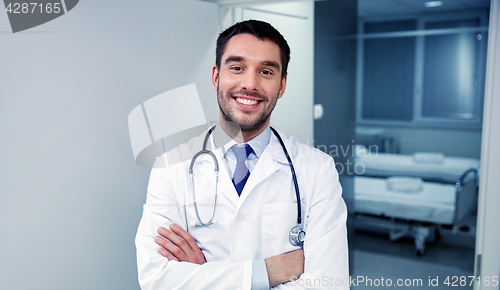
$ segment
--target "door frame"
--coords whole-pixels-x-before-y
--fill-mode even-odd
[[[500,85],[498,81],[500,77],[500,43],[500,0],[492,0],[490,8],[489,38],[488,47],[486,79],[485,89],[481,154],[481,161],[478,206],[478,213],[476,241],[475,276],[480,278],[481,283],[475,283],[473,288],[477,290],[490,289],[500,289],[500,285],[492,286],[491,281],[495,275],[498,280],[500,273],[500,233],[498,225],[500,218],[500,211],[498,207],[500,203],[500,151],[497,147],[500,143]],[[487,276],[490,281],[489,285],[485,285]]]

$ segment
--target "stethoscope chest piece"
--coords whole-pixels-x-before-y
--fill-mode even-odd
[[[302,230],[300,226],[296,225],[298,226],[294,226],[290,231],[289,235],[289,239],[290,243],[294,246],[300,246],[303,244],[305,237],[306,233]]]

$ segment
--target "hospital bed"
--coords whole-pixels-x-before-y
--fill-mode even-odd
[[[431,153],[409,155],[387,154],[380,153],[371,155],[357,154],[356,164],[364,164],[364,171],[354,178],[354,188],[355,214],[356,224],[389,229],[389,237],[391,241],[410,235],[415,238],[415,250],[418,256],[425,252],[425,239],[432,239],[435,232],[443,226],[452,228],[453,233],[457,233],[459,228],[463,225],[463,220],[475,208],[477,193],[477,183],[479,167],[479,160],[468,158],[446,157],[439,154]]]

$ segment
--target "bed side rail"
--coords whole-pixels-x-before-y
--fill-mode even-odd
[[[474,206],[476,201],[477,191],[477,181],[478,173],[476,168],[471,168],[466,170],[456,182],[455,185],[455,190],[456,198],[454,225],[459,226],[460,221],[465,217]],[[473,179],[469,181],[467,181],[468,174],[474,174]]]
[[[455,185],[457,188],[465,184],[466,178],[470,173],[474,173],[474,177],[473,180],[476,181],[477,179],[478,173],[476,168],[470,168],[464,172],[457,181]],[[476,183],[477,185],[477,182]]]

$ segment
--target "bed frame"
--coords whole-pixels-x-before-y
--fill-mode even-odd
[[[440,221],[435,222],[427,220],[408,219],[403,216],[380,216],[378,213],[358,211],[355,205],[355,226],[372,229],[381,228],[389,230],[389,239],[393,241],[406,236],[410,236],[414,238],[415,242],[415,251],[418,256],[422,256],[425,252],[425,240],[434,240],[435,234],[443,226],[452,228],[452,233],[457,234],[461,226],[463,226],[463,221],[475,207],[477,202],[477,196],[478,172],[476,168],[470,168],[464,172],[454,184],[445,183],[450,186],[454,186],[455,197],[454,212],[451,224],[444,224]],[[354,199],[356,205],[356,190],[355,188]],[[372,178],[381,178],[379,177],[369,177]]]

